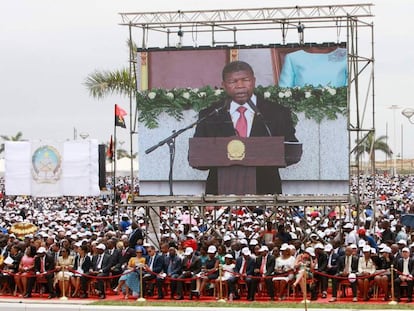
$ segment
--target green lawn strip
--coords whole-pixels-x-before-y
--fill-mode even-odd
[[[248,308],[273,308],[277,309],[296,308],[304,309],[304,304],[299,302],[250,302],[240,303],[234,302],[230,303],[210,302],[159,302],[149,301],[145,302],[127,301],[99,301],[89,304],[91,305],[114,306],[179,306],[184,308],[205,307]],[[307,305],[307,309],[350,309],[367,310],[404,309],[414,309],[412,304],[401,303],[396,305],[365,303],[343,303],[339,302],[330,304],[324,303],[317,303],[313,302]]]

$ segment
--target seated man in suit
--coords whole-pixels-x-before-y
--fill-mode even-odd
[[[413,286],[414,264],[414,259],[410,256],[410,252],[409,248],[405,247],[402,250],[402,256],[396,262],[396,269],[398,272],[394,280],[395,295],[395,299],[399,302],[401,298],[401,283],[405,281],[407,284],[407,303],[412,301]]]
[[[46,279],[47,283],[47,287],[49,294],[48,298],[50,299],[56,297],[53,284],[54,276],[53,270],[55,269],[55,262],[53,256],[49,255],[44,247],[40,247],[37,251],[37,255],[34,262],[34,267],[36,274],[36,278],[28,278],[28,284],[27,293],[30,298],[36,279],[43,277],[42,278]]]
[[[254,271],[255,275],[263,278],[266,286],[267,292],[269,296],[271,301],[274,301],[275,296],[274,291],[274,286],[273,281],[271,277],[274,273],[275,265],[275,257],[269,253],[268,247],[264,245],[260,247],[259,253],[260,251],[260,256],[256,258],[255,267]],[[252,284],[252,293],[251,297],[254,300],[258,284],[261,280],[258,278],[254,278]]]
[[[333,245],[328,243],[324,246],[324,250],[326,253],[328,257],[328,262],[326,267],[324,273],[331,276],[335,276],[337,274],[338,268],[337,264],[338,265],[337,261],[339,257],[339,255],[338,254],[334,252]],[[322,293],[327,292],[328,288],[328,282],[331,277],[327,277],[324,279],[324,283],[320,284],[322,285]]]
[[[176,300],[180,300],[184,299],[183,294],[183,287],[184,279],[193,279],[191,283],[191,290],[195,290],[196,283],[195,279],[198,273],[202,272],[201,271],[202,264],[199,256],[195,255],[194,251],[191,247],[187,247],[184,254],[185,256],[182,263],[182,272],[178,279],[182,279],[183,281],[177,280],[177,295]]]
[[[222,86],[228,97],[220,101],[201,111],[198,119],[207,118],[198,124],[195,131],[194,137],[229,137],[233,136],[246,137],[281,136],[288,142],[297,142],[295,135],[295,130],[292,119],[290,110],[283,106],[269,101],[260,96],[253,94],[256,80],[253,69],[248,63],[240,61],[235,61],[228,64],[223,68],[222,75]],[[267,167],[263,166],[256,168],[256,194],[273,194],[282,192],[280,176],[277,167]],[[217,168],[210,168],[206,184],[206,194],[218,194],[218,175]]]
[[[174,247],[170,247],[169,250],[169,255],[165,257],[164,262],[164,271],[166,275],[167,278],[171,278],[175,279],[176,278],[181,274],[182,270],[182,262],[181,258],[177,255],[176,250]],[[177,289],[176,288],[176,282],[172,281],[170,285],[171,289],[170,293],[171,295],[171,299],[173,299]],[[162,296],[164,297],[164,293]]]
[[[111,265],[111,275],[114,276],[121,275],[123,271],[119,268],[119,262],[121,257],[121,253],[119,249],[116,248],[116,240],[114,239],[109,239],[107,242],[107,248],[105,252],[110,255]],[[113,289],[117,287],[118,282],[118,278],[112,278],[111,281],[111,288]]]
[[[314,283],[311,287],[311,300],[316,300],[318,297],[319,286],[321,286],[322,292],[322,298],[327,298],[327,290],[328,278],[323,274],[326,274],[326,270],[328,263],[328,257],[325,251],[324,252],[324,247],[322,243],[318,243],[314,246],[317,263],[317,267],[316,269],[320,274],[316,273],[314,277]]]
[[[98,254],[92,257],[92,268],[90,274],[97,277],[96,288],[98,292],[100,300],[106,298],[104,287],[104,281],[101,277],[109,276],[110,270],[112,266],[112,262],[109,254],[105,252],[106,248],[105,244],[101,243],[96,246]]]
[[[158,299],[163,299],[162,282],[163,280],[157,275],[162,272],[164,267],[163,257],[159,254],[157,254],[155,247],[151,245],[147,249],[148,254],[147,263],[144,268],[145,272],[143,276],[143,292],[149,296],[153,296],[153,291],[154,289],[152,284],[148,286],[149,281],[157,279]]]
[[[254,276],[254,270],[256,266],[255,258],[252,258],[251,253],[248,247],[242,248],[242,256],[237,258],[235,267],[234,272],[239,276],[229,278],[227,281],[229,289],[229,293],[234,293],[234,299],[238,299],[240,298],[239,294],[235,290],[237,282],[241,279],[245,281],[248,290],[248,294],[247,296],[248,300],[253,301],[254,299],[254,291],[253,286],[255,286],[252,281],[252,276]]]
[[[358,271],[358,260],[359,260],[357,256],[353,255],[353,250],[351,246],[347,246],[345,250],[345,255],[338,257],[338,271],[337,276],[345,279],[346,278],[356,274]],[[333,302],[337,300],[337,290],[341,280],[342,279],[334,278],[332,280],[332,298],[328,301]],[[350,282],[352,290],[353,300],[354,302],[358,301],[357,296],[357,286],[356,279],[352,278]]]

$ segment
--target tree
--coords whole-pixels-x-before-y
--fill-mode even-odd
[[[131,76],[129,70],[125,68],[113,71],[96,71],[88,75],[84,83],[88,90],[90,95],[95,98],[101,99],[108,95],[115,93],[124,96],[129,96],[130,92],[136,92],[135,85],[135,78]]]
[[[118,149],[116,150],[117,154],[117,160],[125,157],[131,159],[131,155],[127,150],[123,149]],[[135,154],[132,154],[132,159],[135,159],[136,158],[138,154],[137,153],[133,153]]]
[[[123,69],[112,71],[96,71],[88,75],[84,83],[88,90],[91,96],[98,99],[101,99],[108,95],[113,94],[118,94],[124,96],[128,96],[131,94],[135,96],[137,92],[136,83],[136,79],[134,75],[131,76],[129,69],[123,67]],[[136,52],[131,51],[137,51],[137,45],[133,42],[128,39],[127,43],[130,53],[135,53],[131,57],[136,60]]]
[[[132,155],[126,150],[122,148],[117,148],[116,151],[117,156],[116,159],[118,160],[123,158],[136,159],[138,155],[138,153],[133,153]],[[113,150],[114,152],[113,142],[111,141],[106,144],[106,157],[109,162],[112,162],[113,160]],[[122,142],[119,144],[121,145],[124,143]]]
[[[4,141],[21,141],[23,136],[22,132],[19,131],[15,136],[12,136],[0,135],[0,138]],[[4,152],[5,148],[5,144],[3,143],[1,143],[0,148],[0,154]]]
[[[388,156],[391,157],[393,153],[391,149],[386,142],[387,136],[383,135],[375,139],[374,132],[370,132],[360,140],[361,141],[356,140],[357,145],[352,152],[355,154],[356,160],[360,159],[366,152],[369,156],[370,162],[374,164],[375,158],[375,152],[380,151],[384,153]]]

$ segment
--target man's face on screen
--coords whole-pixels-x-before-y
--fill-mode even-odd
[[[256,80],[252,73],[248,71],[239,71],[235,72],[231,72],[226,75],[222,85],[227,94],[237,103],[242,105],[246,103],[248,99],[252,96],[254,89]]]

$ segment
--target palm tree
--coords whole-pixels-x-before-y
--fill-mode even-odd
[[[130,75],[129,69],[123,68],[123,69],[112,71],[96,71],[88,75],[84,83],[88,90],[90,95],[95,98],[100,99],[104,98],[105,96],[110,95],[115,93],[124,96],[129,96],[130,92],[136,92],[135,82],[135,78]]]
[[[375,160],[375,152],[380,151],[391,157],[393,153],[386,141],[388,136],[383,135],[375,139],[374,132],[370,132],[360,140],[361,141],[356,140],[357,146],[353,150],[354,155],[355,153],[356,160],[361,158],[363,154],[368,153],[371,164],[373,164]]]
[[[112,71],[96,71],[88,75],[84,83],[92,97],[99,99],[111,94],[118,94],[123,96],[136,95],[137,90],[136,85],[136,78],[133,74],[132,77],[128,68],[123,68],[123,69]],[[137,45],[133,41],[127,40],[128,49],[134,53],[131,58],[136,59]]]
[[[21,141],[23,136],[22,132],[19,131],[15,136],[12,136],[0,135],[0,138],[4,141]],[[3,142],[0,146],[0,154],[4,152],[5,148],[5,144]]]
[[[132,159],[136,159],[137,155],[138,155],[137,153],[133,153],[131,157],[131,155],[127,150],[123,149],[119,149],[115,150],[117,151],[117,160],[125,157],[131,159],[132,156]]]

